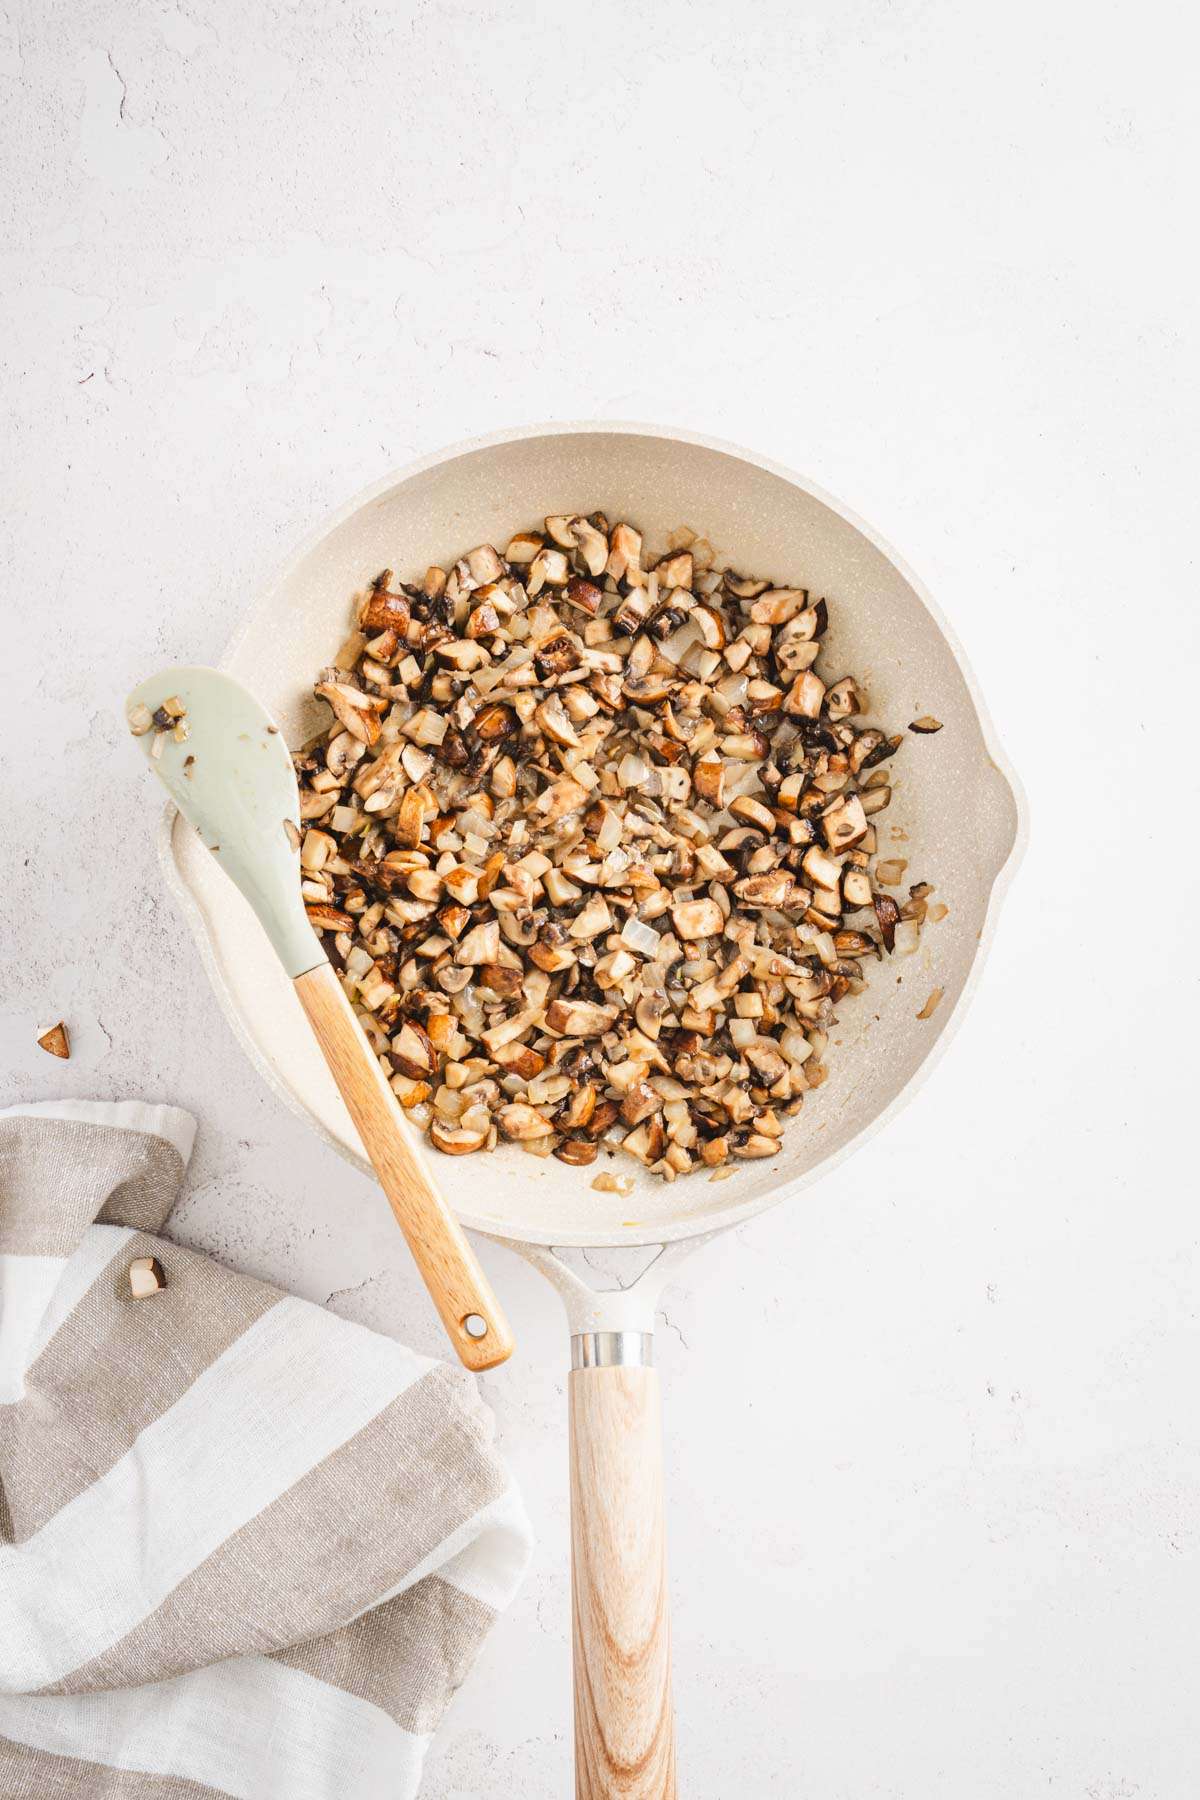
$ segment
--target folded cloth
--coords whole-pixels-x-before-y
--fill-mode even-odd
[[[491,1443],[491,1422],[467,1375],[159,1237],[190,1155],[194,1121],[174,1107],[70,1102],[0,1111],[0,1795],[10,1800],[210,1800],[398,1800],[416,1793],[428,1741],[497,1612],[511,1599],[529,1558],[530,1536],[521,1501]],[[166,1277],[163,1290],[133,1298],[129,1265],[156,1256]]]

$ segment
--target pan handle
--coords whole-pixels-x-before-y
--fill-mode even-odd
[[[658,1373],[652,1366],[652,1331],[588,1331],[573,1336],[569,1399],[576,1800],[676,1800],[676,1779],[664,1510],[661,1400]]]

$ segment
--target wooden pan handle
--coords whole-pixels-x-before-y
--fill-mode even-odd
[[[674,1800],[676,1793],[674,1724],[671,1697],[670,1632],[665,1547],[660,1387],[656,1370],[645,1366],[576,1367],[569,1380],[576,1800]]]
[[[461,1361],[474,1372],[489,1369],[508,1359],[514,1346],[511,1330],[471,1246],[432,1179],[410,1137],[398,1103],[359,1025],[334,969],[326,962],[294,979],[295,990],[439,1314]],[[467,1330],[467,1320],[487,1327],[481,1336]]]

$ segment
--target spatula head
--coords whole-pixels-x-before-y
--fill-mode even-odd
[[[298,792],[292,760],[280,730],[253,694],[226,674],[204,667],[170,668],[145,680],[127,696],[126,716],[138,744],[175,803],[252,906],[289,975],[295,977],[325,961],[324,952],[307,919],[300,892],[298,858],[300,838]]]

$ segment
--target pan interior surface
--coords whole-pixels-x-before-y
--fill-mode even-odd
[[[912,581],[860,526],[795,479],[731,450],[649,429],[584,427],[520,433],[430,460],[352,505],[295,561],[254,614],[222,665],[257,694],[295,745],[324,725],[325,708],[312,698],[312,681],[349,633],[351,598],[386,566],[406,581],[486,540],[502,549],[512,532],[551,513],[603,511],[638,524],[651,551],[663,550],[667,533],[683,523],[712,540],[720,563],[826,595],[831,617],[821,664],[829,680],[851,671],[865,680],[872,722],[897,731],[925,713],[944,723],[936,735],[909,736],[894,762],[895,798],[880,818],[880,855],[906,858],[905,882],[930,881],[948,914],[925,927],[917,953],[872,966],[866,993],[840,1003],[827,1057],[829,1079],[788,1124],[781,1152],[769,1160],[735,1164],[728,1178],[712,1181],[707,1170],[667,1185],[618,1152],[582,1170],[505,1147],[489,1155],[452,1158],[431,1153],[436,1177],[463,1222],[498,1236],[549,1244],[655,1243],[712,1229],[753,1213],[811,1180],[897,1101],[942,1037],[969,982],[987,928],[993,887],[1015,846],[1018,820],[1013,790],[997,762],[966,673],[946,632]],[[357,1138],[290,989],[252,912],[187,828],[175,823],[168,866],[188,905],[212,977],[242,1041],[272,1086],[347,1154],[363,1162]],[[629,1196],[596,1191],[590,1183],[604,1166],[635,1178]],[[943,995],[930,1018],[916,1017],[937,988]]]

